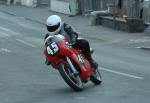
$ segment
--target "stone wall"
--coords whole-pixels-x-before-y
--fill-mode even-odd
[[[100,18],[96,18],[98,19],[97,24],[107,27],[118,30],[129,32],[133,33],[138,32],[144,32],[144,24],[143,20],[139,19],[130,18],[126,20],[120,18],[116,18],[115,21],[113,17],[103,16],[98,17]]]

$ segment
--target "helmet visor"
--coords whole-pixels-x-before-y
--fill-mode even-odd
[[[47,24],[47,29],[49,32],[53,32],[57,30],[59,28],[60,24],[59,22],[57,25],[49,26]]]

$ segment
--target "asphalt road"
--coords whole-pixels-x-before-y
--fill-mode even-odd
[[[21,17],[14,16],[6,14],[0,12],[0,103],[84,103],[145,103],[149,103],[150,99],[150,64],[150,52],[135,48],[135,44],[130,41],[126,41],[118,43],[110,41],[103,41],[96,38],[89,37],[83,36],[90,41],[91,45],[95,50],[94,58],[95,58],[101,67],[101,72],[103,79],[103,83],[97,87],[90,82],[85,85],[84,91],[80,92],[75,92],[67,86],[60,76],[58,72],[50,67],[45,66],[44,62],[45,60],[43,53],[43,47],[42,49],[44,35],[46,32],[44,25],[39,24],[35,22],[26,20],[25,18]]]

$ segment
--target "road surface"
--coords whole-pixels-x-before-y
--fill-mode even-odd
[[[118,42],[116,37],[116,40],[102,40],[95,37],[90,37],[82,35],[80,36],[89,40],[92,46],[95,50],[94,58],[95,58],[100,66],[101,73],[103,78],[103,82],[100,86],[96,86],[89,81],[85,86],[84,91],[80,92],[75,92],[69,88],[60,76],[58,71],[54,70],[50,67],[47,67],[44,63],[45,59],[43,53],[43,38],[46,31],[45,26],[36,22],[27,20],[22,17],[14,16],[10,15],[0,12],[0,103],[84,103],[145,103],[149,103],[150,99],[150,57],[150,52],[136,48],[135,40],[131,39],[127,41],[122,41]]]

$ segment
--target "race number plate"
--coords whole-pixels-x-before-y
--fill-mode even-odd
[[[59,50],[59,49],[58,45],[54,42],[52,43],[48,46],[47,47],[47,51],[49,55],[55,55]]]

